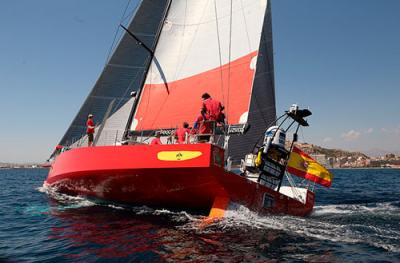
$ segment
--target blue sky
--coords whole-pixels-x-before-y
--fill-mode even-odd
[[[314,114],[308,119],[312,127],[304,129],[299,139],[327,147],[366,151],[377,149],[400,152],[400,30],[400,0],[273,0],[272,5],[277,109],[279,114],[293,103],[310,108]],[[97,79],[104,65],[118,25],[128,0],[73,0],[65,1],[43,0],[10,0],[0,2],[0,30],[1,34],[0,49],[0,162],[42,161],[46,159],[69,125]]]
[[[282,109],[293,101],[305,106],[310,106],[314,114],[310,119],[311,127],[304,131],[305,140],[322,146],[367,151],[371,149],[382,149],[393,151],[400,151],[400,118],[398,114],[400,107],[400,36],[399,32],[400,20],[398,13],[400,1],[392,0],[375,1],[371,0],[340,0],[332,1],[300,0],[273,1],[275,71],[278,109]]]

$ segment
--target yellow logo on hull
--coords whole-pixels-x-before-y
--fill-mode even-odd
[[[198,151],[162,151],[157,153],[157,157],[159,160],[166,161],[183,161],[193,159],[198,157],[202,155],[202,152]]]

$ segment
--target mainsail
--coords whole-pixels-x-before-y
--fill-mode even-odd
[[[102,133],[98,139],[98,145],[109,145],[122,138],[129,115],[134,101],[130,96],[130,92],[140,89],[147,68],[148,60],[150,56],[140,45],[127,34],[124,34],[113,54],[105,66],[99,78],[63,137],[59,144],[66,146],[85,143],[86,120],[89,113],[92,113],[95,117],[97,125],[106,117]],[[168,4],[168,0],[144,0],[138,5],[133,18],[128,27],[130,31],[135,33],[147,46],[154,47],[161,24]],[[108,111],[110,116],[105,116]]]
[[[155,52],[131,125],[131,131],[153,130],[175,128],[181,125],[184,121],[192,123],[200,113],[201,103],[201,94],[208,92],[212,97],[221,101],[224,105],[228,124],[237,124],[248,123],[252,125],[247,139],[235,138],[230,145],[230,155],[236,159],[242,157],[245,151],[251,151],[251,145],[255,143],[266,127],[275,117],[275,105],[272,54],[272,41],[270,7],[269,1],[264,0],[206,0],[202,1],[174,0],[171,4]]]

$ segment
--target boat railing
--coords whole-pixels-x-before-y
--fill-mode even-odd
[[[195,125],[191,128],[189,130],[184,141],[185,144],[200,143],[210,143],[219,145],[223,146],[224,139],[224,132],[225,128],[222,124],[218,124],[214,121],[204,121]],[[125,144],[149,144],[156,135],[159,132],[162,144],[178,144],[177,138],[176,131],[180,128],[176,127],[174,128],[154,128],[150,130],[144,130],[131,132],[128,140],[124,141]],[[205,129],[201,125],[208,125]]]
[[[201,127],[202,126],[190,128],[190,132],[186,135],[185,144],[202,143],[208,143],[216,145],[223,147],[224,141],[224,127],[214,121],[205,121],[199,125],[209,125],[209,132],[204,133],[200,133]],[[109,129],[104,129],[100,135],[95,146],[107,146],[111,145],[134,144],[150,144],[151,140],[155,137],[155,134],[148,136],[143,136],[139,135],[127,143],[121,140],[124,132],[123,130]],[[75,137],[64,143],[62,151],[88,146],[88,134],[83,134],[85,135]],[[176,144],[178,143],[174,132],[172,132],[168,135],[161,136],[162,144]]]
[[[121,140],[123,132],[123,130],[109,129],[111,130],[103,130],[97,142],[96,146],[98,146],[117,145]],[[84,135],[77,137],[73,137],[71,140],[67,141],[63,144],[63,148],[68,149],[72,149],[77,148],[84,147],[88,146],[88,136],[89,135],[85,134]]]
[[[215,121],[206,121],[208,120],[201,122],[198,127],[193,127],[191,128],[190,135],[194,143],[203,142],[212,143],[210,144],[220,145],[222,140],[224,136],[224,129],[225,129],[224,125]],[[201,133],[201,127],[203,125],[207,126],[205,130],[211,131],[209,132]]]

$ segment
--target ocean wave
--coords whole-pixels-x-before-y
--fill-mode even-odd
[[[64,209],[95,206],[97,204],[96,203],[85,198],[81,196],[74,196],[61,193],[57,191],[57,187],[53,187],[48,185],[43,185],[42,187],[38,187],[36,190],[40,192],[46,193],[49,197],[63,205],[57,207],[59,210]]]
[[[357,204],[349,204],[331,205],[315,206],[313,211],[312,216],[318,216],[330,214],[344,214],[363,213],[367,212],[368,213],[389,213],[396,214],[400,212],[399,202],[383,202],[381,203]]]
[[[45,193],[60,203],[55,209],[59,211],[84,207],[97,206],[106,207],[112,209],[131,212],[136,215],[155,216],[164,216],[172,222],[178,223],[176,228],[186,231],[192,231],[206,233],[216,231],[228,231],[233,228],[236,229],[269,229],[283,231],[291,235],[303,236],[331,242],[340,242],[366,244],[373,247],[383,249],[390,252],[400,252],[399,243],[400,230],[392,229],[386,229],[372,225],[365,225],[352,222],[351,219],[346,221],[335,220],[331,221],[332,215],[336,215],[346,219],[346,215],[352,216],[357,215],[364,215],[369,212],[371,215],[388,214],[399,214],[399,204],[395,202],[390,202],[371,204],[348,204],[316,206],[311,216],[306,218],[300,217],[278,215],[263,216],[251,211],[247,208],[243,206],[235,204],[230,205],[223,219],[209,224],[205,226],[203,223],[206,217],[197,215],[193,215],[185,211],[173,211],[166,209],[155,209],[145,206],[131,206],[105,202],[101,201],[97,202],[81,196],[72,196],[65,194],[59,193],[56,188],[45,186],[37,188],[38,191]]]
[[[62,193],[59,192],[57,187],[46,185],[36,188],[40,192],[45,193],[51,198],[55,200],[62,205],[56,207],[57,210],[75,209],[85,207],[98,206],[105,207],[117,210],[132,212],[136,215],[168,216],[173,222],[187,222],[191,221],[196,222],[199,220],[196,216],[190,214],[185,211],[171,211],[167,209],[155,209],[145,206],[137,206],[125,205],[109,202],[102,200],[92,200],[82,196],[74,196]]]
[[[383,249],[390,252],[400,252],[399,241],[400,232],[395,230],[386,230],[378,227],[343,223],[338,223],[325,221],[324,218],[316,217],[311,217],[277,216],[278,215],[262,216],[253,212],[243,206],[239,206],[234,209],[227,210],[224,218],[210,226],[209,229],[218,228],[216,229],[225,230],[233,228],[241,228],[245,227],[253,229],[268,229],[284,231],[291,235],[296,235],[308,237],[331,242],[337,242],[367,244],[370,246]],[[379,204],[378,209],[392,207],[392,204]],[[338,206],[333,206],[329,208],[324,208],[320,207],[319,209],[325,211],[337,211],[331,208]],[[354,207],[350,207],[346,211],[354,211]]]

